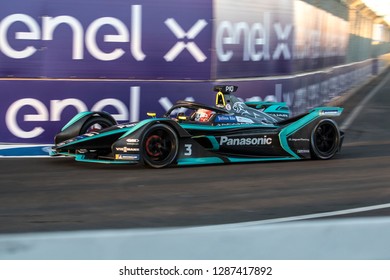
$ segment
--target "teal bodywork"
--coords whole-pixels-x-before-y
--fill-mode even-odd
[[[61,130],[62,131],[66,130],[68,128],[77,122],[81,119],[91,114],[92,112],[87,111],[85,112],[81,112],[74,116]]]
[[[299,160],[309,156],[309,144],[313,127],[322,119],[337,117],[342,113],[343,109],[338,107],[318,107],[310,110],[305,114],[291,118],[284,118],[290,115],[290,111],[284,102],[265,102],[244,102],[248,106],[264,113],[278,117],[273,123],[263,122],[246,123],[237,121],[233,118],[225,117],[229,122],[221,123],[222,118],[217,122],[204,124],[186,119],[174,119],[170,117],[157,118],[153,117],[135,123],[117,124],[95,133],[87,133],[74,136],[57,144],[50,155],[62,155],[73,156],[76,161],[113,164],[135,164],[142,161],[142,144],[143,135],[155,125],[169,127],[177,136],[177,156],[173,163],[180,166],[232,163],[280,161]],[[101,112],[81,112],[74,117],[62,128],[61,132],[68,133],[76,133],[87,119],[94,115],[101,117],[108,116]],[[111,151],[110,156],[94,156],[90,144]],[[221,110],[221,116],[230,116],[234,113]],[[293,143],[288,139],[299,140],[304,134],[304,141],[297,143]],[[226,96],[226,102],[234,100],[231,96]],[[192,108],[198,104],[188,104]]]
[[[276,116],[280,116],[281,117],[286,118],[290,117],[291,113],[286,103],[284,102],[277,102],[257,101],[254,101],[250,102],[246,102],[244,103],[250,107],[261,110],[265,113]]]

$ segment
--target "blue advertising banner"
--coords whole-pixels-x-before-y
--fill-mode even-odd
[[[349,27],[348,22],[340,18],[307,3],[299,0],[292,1],[288,0],[260,0],[256,1],[246,0],[241,1],[227,0],[219,0],[214,3],[215,17],[213,45],[213,64],[216,70],[213,77],[218,79],[225,78],[236,78],[283,75],[339,65],[345,62],[349,33]]]
[[[54,135],[78,112],[89,110],[103,110],[109,112],[120,122],[136,121],[146,118],[146,111],[154,111],[160,116],[176,101],[182,99],[192,100],[212,105],[215,99],[212,86],[216,84],[232,84],[240,86],[237,95],[245,100],[285,101],[295,115],[310,108],[321,105],[340,95],[372,73],[372,60],[344,66],[348,39],[348,23],[342,19],[300,0],[214,0],[168,0],[164,1],[144,0],[64,0],[60,1],[40,0],[4,1],[0,10],[0,90],[1,94],[0,111],[0,143],[52,143]],[[375,68],[377,72],[389,63],[381,58]]]
[[[319,106],[331,100],[366,78],[372,73],[372,61],[335,68],[328,72],[316,72],[305,75],[280,77],[229,82],[195,82],[97,81],[61,80],[0,80],[0,87],[2,91],[2,101],[0,105],[0,143],[52,143],[54,135],[77,113],[83,111],[108,111],[120,122],[138,121],[147,118],[146,112],[155,112],[159,117],[178,100],[196,101],[214,106],[215,94],[212,89],[215,84],[229,84],[238,86],[237,96],[246,101],[285,101],[294,115],[304,112],[312,107]]]
[[[195,100],[212,105],[215,98],[211,83],[139,82],[102,81],[38,80],[19,80],[15,81],[1,80],[0,85],[2,92],[2,101],[0,105],[0,142],[17,143],[52,143],[55,135],[76,113],[84,111],[105,111],[111,113],[118,122],[136,121],[147,118],[146,112],[152,111],[161,115],[167,110],[178,100]]]
[[[342,19],[300,0],[256,0],[221,0],[217,1],[201,0],[178,0],[156,1],[151,0],[125,1],[87,0],[83,1],[69,0],[57,1],[35,0],[33,4],[28,0],[3,3],[0,13],[0,76],[5,77],[90,78],[164,80],[210,80],[224,78],[254,77],[289,74],[342,64],[345,60],[349,31],[348,23]]]
[[[144,0],[140,1],[72,0],[55,1],[41,0],[22,0],[3,3],[0,12],[0,75],[4,77],[94,78],[157,79],[210,79],[210,49],[212,33],[212,2],[208,0],[170,0],[162,1]]]
[[[214,38],[213,47],[216,71],[216,78],[248,77],[252,77],[281,74],[286,74],[291,72],[291,61],[293,54],[293,1],[287,0],[275,0],[271,1],[265,0],[256,1],[248,0],[237,1],[233,0],[221,0],[215,2],[214,8],[215,10]]]
[[[308,71],[343,64],[346,60],[347,49],[349,37],[349,23],[345,20],[300,0],[294,2],[294,34],[293,61],[294,65],[292,69],[294,72],[301,71]]]

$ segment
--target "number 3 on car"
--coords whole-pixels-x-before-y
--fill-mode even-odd
[[[52,156],[62,155],[75,157],[77,161],[122,164],[135,164],[139,163],[155,168],[202,164],[212,164],[310,159],[330,159],[341,150],[344,134],[339,128],[334,119],[342,113],[343,109],[338,107],[320,107],[314,108],[303,114],[291,117],[289,107],[284,102],[244,102],[233,94],[238,86],[223,85],[213,87],[216,93],[215,104],[211,106],[189,101],[178,101],[161,117],[152,116],[139,122],[117,124],[112,116],[104,112],[83,112],[73,117],[55,137],[55,145],[52,149]]]
[[[184,145],[185,149],[184,155],[187,156],[191,156],[192,154],[192,144],[186,144]]]

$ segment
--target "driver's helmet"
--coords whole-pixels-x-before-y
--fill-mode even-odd
[[[215,115],[215,112],[211,110],[203,109],[199,109],[195,112],[195,116],[194,120],[197,121],[201,122],[205,122],[209,121],[209,120],[214,113]]]

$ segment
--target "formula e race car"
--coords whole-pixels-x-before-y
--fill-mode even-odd
[[[291,117],[289,108],[282,102],[244,102],[233,94],[237,90],[237,86],[223,85],[213,87],[216,94],[216,105],[210,106],[190,101],[179,101],[174,105],[161,117],[156,117],[156,113],[148,113],[149,118],[138,122],[118,124],[112,116],[105,112],[83,112],[78,114],[69,121],[55,137],[55,144],[52,149],[51,156],[61,155],[72,156],[78,161],[123,164],[131,164],[142,163],[153,168],[160,168],[172,165],[220,164],[225,163],[252,162],[308,159],[331,159],[341,148],[344,134],[333,119],[341,114],[343,109],[338,107],[319,107],[309,110],[307,113]]]

